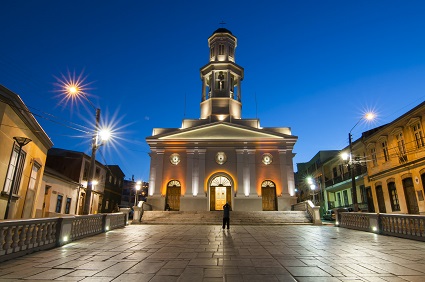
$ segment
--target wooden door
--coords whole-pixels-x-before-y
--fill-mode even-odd
[[[226,197],[226,187],[220,186],[216,187],[215,188],[215,210],[223,210],[223,207],[226,203],[227,198]]]
[[[379,185],[377,186],[376,187],[377,200],[378,202],[379,213],[386,213],[386,210],[384,197],[382,187],[383,186]]]
[[[372,192],[372,190],[369,186],[367,189],[366,187],[367,202],[368,208],[368,212],[370,212],[374,213],[375,211],[373,199]]]
[[[170,210],[175,211],[179,211],[180,205],[181,187],[174,186],[172,187],[168,187],[167,190],[167,199],[166,203],[170,208]]]
[[[277,210],[276,207],[276,192],[275,187],[262,187],[262,201],[263,211],[273,211]]]
[[[414,188],[412,178],[405,178],[407,179],[403,179],[403,185],[406,202],[407,207],[409,215],[410,214],[419,214],[419,209],[416,197],[415,189]]]

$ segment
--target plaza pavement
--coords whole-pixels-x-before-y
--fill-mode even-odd
[[[335,227],[331,225],[317,226],[305,225],[255,226],[242,225],[231,226],[230,230],[222,230],[220,226],[204,225],[130,225],[123,228],[79,240],[55,249],[35,253],[0,264],[0,282],[24,280],[31,281],[179,281],[315,281],[425,281],[425,243],[421,242]]]

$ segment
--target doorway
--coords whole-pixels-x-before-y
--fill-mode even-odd
[[[181,186],[180,182],[176,180],[174,180],[169,182],[167,186],[166,201],[166,209],[168,209],[172,211],[179,211],[180,209]]]
[[[232,183],[228,177],[226,176],[220,175],[222,176],[217,176],[212,179],[210,186],[210,210],[213,211],[223,210],[223,207],[226,202],[230,204],[231,206],[231,199]]]
[[[262,203],[262,207],[263,211],[275,211],[277,210],[276,197],[276,189],[275,184],[271,181],[267,180],[262,183],[261,187]]]
[[[405,195],[406,203],[409,215],[410,214],[419,214],[419,209],[416,197],[416,195],[414,187],[412,178],[409,177],[402,180]]]
[[[383,192],[382,185],[378,185],[377,187],[376,185],[376,192],[378,205],[379,213],[386,213],[386,209],[384,197]]]

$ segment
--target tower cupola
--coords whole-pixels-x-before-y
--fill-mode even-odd
[[[235,51],[237,44],[237,39],[227,28],[219,28],[209,37],[208,42],[210,50],[209,63],[200,70],[202,85],[201,114],[201,119],[205,119],[209,118],[212,121],[221,120],[241,119],[241,110],[242,106],[241,97],[241,82],[243,79],[243,68],[239,66],[235,63]]]

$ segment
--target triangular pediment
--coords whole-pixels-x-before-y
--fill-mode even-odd
[[[180,131],[175,131],[160,137],[157,139],[164,140],[172,139],[175,140],[189,140],[193,139],[200,140],[222,140],[224,139],[229,140],[242,139],[249,140],[262,139],[260,140],[269,139],[273,139],[277,140],[283,138],[282,134],[279,134],[271,132],[267,132],[261,129],[249,128],[226,124],[211,124],[213,125],[203,126],[196,128],[187,129]]]

